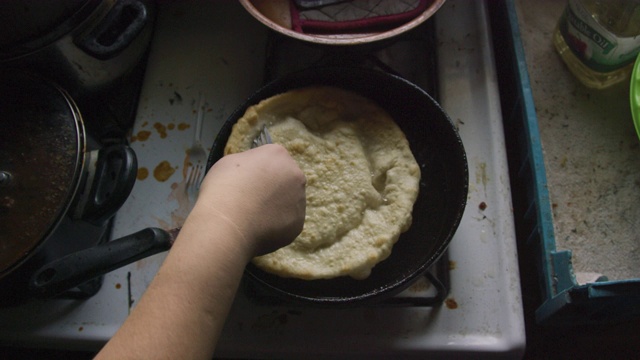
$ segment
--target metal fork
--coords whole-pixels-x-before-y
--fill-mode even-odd
[[[263,125],[261,130],[257,137],[252,141],[251,147],[252,149],[266,144],[271,144],[272,142],[271,136],[266,126],[267,125]]]
[[[204,98],[202,92],[199,95],[194,142],[187,152],[189,157],[189,162],[186,181],[186,191],[188,195],[194,198],[197,197],[198,192],[205,173],[205,168],[207,161],[207,155],[205,150],[201,143],[201,138],[204,113]]]

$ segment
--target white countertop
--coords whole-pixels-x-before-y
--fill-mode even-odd
[[[640,277],[640,143],[632,122],[629,101],[629,83],[625,82],[605,90],[592,90],[584,87],[570,72],[552,46],[552,35],[565,5],[566,1],[531,1],[517,0],[517,10],[539,125],[553,215],[557,250],[571,250],[574,270],[580,278],[593,281],[598,274],[606,275],[611,280],[621,280]]]

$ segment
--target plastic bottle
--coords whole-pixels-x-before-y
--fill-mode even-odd
[[[556,49],[570,70],[582,83],[591,88],[602,89],[628,79],[637,55],[640,50],[640,0],[570,0],[559,21],[553,37],[553,41]]]

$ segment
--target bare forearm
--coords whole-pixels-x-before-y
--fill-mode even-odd
[[[241,153],[225,156],[209,170],[201,186],[198,200],[174,245],[147,291],[121,328],[98,355],[99,358],[183,358],[194,359],[211,357],[237,289],[245,266],[251,257],[268,253],[288,244],[302,231],[305,215],[305,176],[283,146],[270,144]]]
[[[120,358],[210,358],[239,284],[244,267],[250,256],[248,251],[237,244],[243,244],[242,235],[224,218],[195,213],[191,216],[155,278],[125,324],[98,356]]]

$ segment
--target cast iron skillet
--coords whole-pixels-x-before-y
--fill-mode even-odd
[[[401,235],[388,258],[374,267],[370,276],[364,280],[356,280],[349,277],[311,281],[280,277],[265,272],[252,265],[248,266],[245,272],[249,280],[286,301],[320,305],[359,305],[370,302],[378,302],[403,290],[418,276],[422,274],[444,253],[460,222],[466,203],[468,188],[468,169],[465,151],[457,130],[439,104],[417,86],[399,77],[375,70],[340,67],[321,67],[308,69],[290,74],[264,86],[253,95],[229,117],[216,138],[210,153],[207,170],[224,155],[224,148],[233,126],[249,106],[269,97],[295,88],[317,85],[335,86],[358,93],[375,101],[389,112],[407,136],[411,149],[421,168],[420,192],[413,210],[413,223],[409,230]]]

